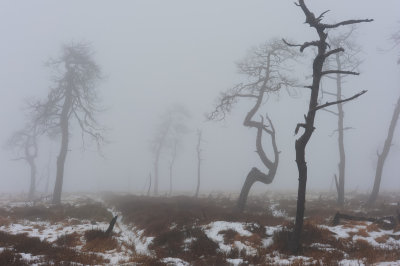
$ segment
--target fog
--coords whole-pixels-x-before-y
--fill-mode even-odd
[[[255,131],[243,126],[243,120],[253,102],[246,99],[240,100],[224,121],[206,121],[205,114],[213,110],[219,93],[232,87],[243,79],[237,72],[235,63],[246,56],[248,49],[272,38],[285,38],[300,43],[315,39],[314,32],[304,22],[304,14],[290,1],[112,1],[94,1],[1,1],[0,6],[0,31],[2,35],[0,46],[0,143],[5,143],[11,134],[24,125],[24,100],[31,98],[45,98],[51,84],[50,72],[44,63],[51,57],[58,57],[63,44],[85,41],[91,44],[95,52],[94,58],[102,69],[105,78],[98,87],[104,110],[98,117],[99,122],[107,127],[105,134],[108,141],[101,149],[101,155],[90,144],[83,152],[80,131],[76,124],[72,126],[70,149],[66,162],[63,191],[100,191],[109,190],[140,193],[146,193],[149,173],[153,172],[154,156],[149,148],[162,114],[174,103],[183,103],[192,114],[187,124],[189,131],[184,137],[174,168],[174,193],[194,193],[196,182],[196,129],[203,131],[201,194],[216,191],[239,192],[249,170],[254,166],[265,169],[255,152]],[[329,9],[326,20],[332,22],[356,18],[373,18],[375,22],[358,25],[356,41],[362,47],[360,75],[348,78],[344,88],[345,95],[350,96],[361,90],[369,90],[366,94],[344,105],[345,111],[345,125],[355,128],[345,132],[346,158],[346,191],[368,192],[372,189],[377,157],[375,152],[383,146],[396,100],[400,94],[400,78],[397,60],[399,46],[394,48],[389,38],[399,27],[400,2],[396,0],[378,1],[326,1],[308,0],[308,5],[316,14]],[[290,97],[284,89],[279,95],[271,95],[263,107],[262,114],[268,113],[275,125],[278,145],[281,155],[278,171],[273,183],[269,185],[257,184],[252,192],[265,192],[277,190],[295,190],[298,184],[294,148],[296,123],[302,122],[308,106],[308,89],[298,88],[296,97]],[[316,120],[316,129],[307,148],[306,158],[309,166],[308,190],[334,190],[333,174],[337,172],[338,156],[337,135],[330,136],[337,124],[336,117],[324,112],[318,112]],[[2,192],[27,192],[29,183],[29,167],[24,162],[12,161],[15,155],[11,150],[0,149],[0,176]],[[38,176],[38,190],[44,190],[47,163],[50,159],[50,191],[54,185],[56,158],[59,151],[59,140],[50,140],[44,136],[39,141]],[[382,190],[400,190],[400,131],[396,130],[394,144],[385,165],[382,181]],[[165,193],[169,188],[168,164],[170,153],[163,152],[160,166],[160,190]],[[294,74],[301,81],[311,73],[312,50],[306,52]],[[331,83],[325,82],[324,87],[335,86]]]

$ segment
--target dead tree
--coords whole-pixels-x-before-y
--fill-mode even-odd
[[[28,199],[32,200],[34,198],[36,191],[36,181],[37,169],[35,161],[38,155],[38,149],[37,140],[39,133],[36,126],[27,126],[25,129],[14,132],[8,141],[7,140],[6,148],[14,149],[18,154],[13,160],[22,160],[28,163],[30,170],[30,185],[28,195]]]
[[[197,131],[197,144],[196,148],[197,160],[197,184],[196,188],[195,197],[197,198],[199,194],[200,185],[201,175],[201,160],[202,162],[201,155],[201,148],[202,136],[202,132],[199,128]]]
[[[149,186],[147,192],[147,196],[150,196],[151,187],[152,183],[151,173],[149,173]]]
[[[190,117],[190,115],[186,107],[180,104],[175,104],[168,109],[160,118],[160,123],[157,128],[154,136],[151,142],[151,149],[153,153],[154,157],[154,182],[153,191],[154,195],[158,195],[159,177],[159,164],[161,155],[164,149],[173,147],[176,143],[178,146],[181,136],[187,132],[186,119]],[[170,181],[172,182],[172,169],[175,159],[170,163]],[[172,190],[172,183],[171,187]]]
[[[386,139],[384,145],[383,149],[381,153],[377,152],[378,158],[373,188],[368,200],[366,204],[367,207],[371,207],[375,202],[378,196],[380,187],[383,170],[384,164],[389,152],[392,145],[393,136],[400,113],[400,97],[399,97],[393,113],[390,125],[388,130],[388,134]],[[396,32],[391,38],[395,46],[398,46],[400,43],[400,31]],[[400,55],[397,62],[400,65]]]
[[[101,78],[101,72],[99,67],[93,59],[93,53],[89,45],[82,43],[75,43],[63,46],[61,54],[59,58],[50,60],[48,65],[54,73],[53,81],[54,85],[50,90],[46,100],[32,103],[31,107],[36,114],[36,121],[48,134],[52,136],[61,134],[61,143],[56,165],[56,178],[52,202],[55,204],[60,204],[64,175],[64,167],[68,151],[71,123],[74,119],[80,128],[83,142],[85,134],[89,136],[95,141],[98,146],[104,141],[102,134],[104,129],[98,123],[95,116],[100,110],[98,107],[98,94],[96,88],[97,83]]]
[[[400,112],[400,97],[399,97],[394,110],[386,139],[381,153],[377,152],[378,159],[377,164],[373,188],[371,193],[366,204],[367,207],[371,207],[375,202],[377,198],[379,193],[382,176],[384,164],[389,153],[392,143],[393,137],[397,122],[399,118]]]
[[[311,27],[315,29],[318,36],[317,40],[312,41],[297,45],[283,41],[289,46],[295,46],[299,47],[302,53],[306,48],[317,47],[317,53],[313,62],[312,84],[305,87],[311,90],[308,111],[304,118],[306,122],[297,124],[295,134],[299,132],[300,128],[304,129],[304,133],[295,141],[296,159],[299,175],[299,179],[297,206],[296,217],[294,231],[290,239],[289,248],[293,253],[298,253],[301,248],[301,237],[303,226],[307,177],[307,166],[305,158],[305,150],[313,132],[315,129],[314,124],[316,112],[326,107],[355,99],[367,91],[362,91],[349,98],[346,98],[339,101],[327,102],[324,104],[319,104],[318,99],[320,91],[320,86],[321,78],[325,75],[341,73],[339,74],[359,75],[355,72],[346,70],[323,70],[324,62],[328,57],[345,51],[342,47],[332,49],[327,42],[328,35],[326,31],[332,29],[342,26],[372,21],[371,19],[353,20],[348,20],[332,24],[326,24],[322,23],[322,19],[328,11],[324,12],[317,17],[308,9],[303,0],[299,0],[296,5],[300,7],[305,15],[307,24]]]
[[[290,49],[279,40],[272,40],[251,50],[249,54],[242,62],[238,63],[239,72],[245,76],[249,80],[245,83],[241,83],[226,92],[222,93],[213,112],[208,115],[208,119],[213,120],[224,119],[226,114],[230,112],[233,106],[240,99],[251,99],[256,102],[244,119],[244,126],[256,129],[257,133],[256,138],[256,152],[264,165],[268,169],[268,173],[264,173],[255,167],[252,168],[246,178],[237,203],[237,209],[243,212],[250,189],[255,182],[261,182],[265,184],[270,184],[273,180],[277,170],[279,159],[279,153],[276,142],[275,131],[271,120],[266,116],[268,123],[264,123],[264,116],[260,116],[259,121],[253,117],[259,112],[261,107],[265,101],[268,94],[277,93],[284,87],[288,88],[294,85],[294,80],[289,78],[290,72],[290,61],[296,57],[298,53]],[[271,144],[273,150],[274,158],[269,158],[263,147],[263,134],[267,134],[270,138]]]
[[[344,131],[352,127],[344,127],[344,114],[343,105],[345,104],[340,102],[344,98],[343,95],[342,88],[344,81],[349,74],[340,73],[341,70],[347,69],[355,72],[361,63],[357,56],[361,52],[361,48],[354,42],[354,32],[356,28],[354,24],[349,31],[340,34],[333,37],[328,36],[328,40],[332,50],[342,48],[346,50],[346,53],[336,53],[332,56],[327,58],[324,68],[331,69],[336,69],[340,72],[332,75],[326,75],[325,77],[333,80],[336,84],[336,92],[321,90],[323,98],[326,96],[332,96],[340,103],[336,104],[337,112],[326,109],[322,109],[337,117],[337,128],[333,133],[338,133],[338,148],[339,152],[338,175],[334,174],[338,198],[337,199],[338,205],[343,206],[345,193],[345,177],[346,161],[344,139]]]
[[[172,143],[171,152],[171,157],[169,163],[169,174],[170,184],[169,193],[170,197],[172,195],[173,177],[173,166],[174,166],[177,155],[178,141],[178,139],[175,139],[173,145]]]

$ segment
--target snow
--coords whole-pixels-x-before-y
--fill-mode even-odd
[[[398,261],[386,262],[381,262],[374,264],[377,266],[389,266],[400,265],[400,260],[396,260]]]
[[[366,222],[360,225],[355,225],[351,227],[342,225],[332,226],[320,225],[321,228],[327,229],[334,233],[337,239],[344,238],[349,238],[351,233],[356,233],[352,236],[351,240],[355,241],[362,240],[367,241],[371,245],[377,248],[384,249],[389,249],[391,250],[400,248],[400,240],[396,240],[392,237],[388,237],[385,243],[379,243],[375,240],[378,238],[388,236],[400,236],[400,232],[394,232],[394,230],[388,230],[376,229],[379,231],[372,231],[368,232],[368,226],[371,225],[371,222]],[[357,234],[361,229],[365,233],[369,236],[365,236]]]
[[[226,259],[227,262],[235,266],[237,266],[241,264],[242,262],[243,264],[243,259],[238,258],[236,259],[228,259],[230,258]]]
[[[132,243],[134,244],[136,253],[150,256],[153,255],[148,248],[148,247],[152,242],[154,238],[155,237],[148,237],[144,236],[144,230],[137,230],[135,226],[131,225],[127,225],[122,222],[123,218],[122,214],[119,212],[111,208],[108,208],[108,211],[112,213],[114,217],[115,216],[118,215],[118,224],[117,224],[120,230],[121,234],[121,241],[127,243]]]
[[[218,244],[221,251],[228,253],[235,247],[241,250],[245,249],[247,254],[256,254],[256,249],[250,246],[244,244],[238,241],[234,241],[233,246],[231,245],[224,244],[223,234],[220,234],[221,231],[228,230],[232,230],[236,231],[239,235],[244,236],[251,236],[252,234],[251,232],[245,229],[246,223],[220,221],[216,221],[204,226],[203,227],[204,231],[208,238],[209,238]]]
[[[168,264],[166,265],[183,266],[187,266],[191,265],[189,263],[178,258],[174,258],[169,257],[165,258],[164,258],[160,261],[162,262]]]
[[[339,262],[339,266],[365,266],[365,265],[362,260],[352,260],[344,259]]]
[[[278,209],[277,208],[279,204],[278,203],[274,203],[272,204],[271,204],[269,208],[273,216],[276,217],[288,218],[288,213],[287,215],[286,211]]]

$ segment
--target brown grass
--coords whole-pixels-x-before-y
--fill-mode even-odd
[[[30,265],[29,263],[24,260],[23,260],[21,255],[17,253],[13,250],[9,249],[6,249],[1,252],[0,253],[0,265],[20,266],[26,266]]]
[[[81,244],[80,240],[80,236],[78,233],[74,232],[75,233],[67,234],[66,234],[59,236],[55,242],[58,246],[75,247]]]
[[[58,206],[33,206],[15,207],[8,211],[6,216],[9,216],[13,219],[26,219],[34,221],[39,220],[44,220],[52,222],[59,222],[68,218],[73,218],[79,220],[91,220],[97,222],[106,222],[112,219],[112,214],[108,212],[106,208],[99,203],[92,203],[84,205],[77,206],[69,205],[69,204]]]
[[[179,229],[186,225],[193,224],[197,225],[202,224],[206,224],[212,221],[219,220],[242,222],[255,222],[261,225],[276,225],[281,223],[284,219],[274,217],[270,214],[252,213],[249,212],[241,213],[234,211],[235,202],[224,199],[214,200],[216,199],[196,199],[192,197],[183,197],[185,196],[167,198],[161,197],[125,196],[116,196],[109,195],[106,199],[118,209],[123,214],[125,223],[133,223],[141,229],[144,229],[146,235],[157,235],[158,233],[167,231],[174,223]]]
[[[58,247],[54,246],[46,241],[43,241],[36,237],[29,237],[25,234],[12,235],[4,232],[0,232],[0,246],[5,247],[12,248],[18,253],[29,253],[36,256],[39,255],[43,255],[44,257],[42,260],[48,263],[58,265],[64,262],[87,264],[95,264],[104,263],[108,262],[103,259],[103,258],[93,254],[89,253],[81,253],[70,248],[64,247]]]

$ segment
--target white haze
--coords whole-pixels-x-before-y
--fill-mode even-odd
[[[24,120],[23,108],[25,99],[32,97],[44,98],[50,85],[50,72],[44,65],[47,59],[58,55],[63,44],[75,41],[89,41],[96,52],[95,59],[102,68],[106,79],[98,87],[106,111],[99,116],[99,121],[110,128],[106,135],[110,143],[102,148],[103,158],[91,146],[82,154],[80,133],[77,127],[73,127],[71,149],[67,157],[63,191],[93,191],[108,190],[144,192],[148,176],[153,168],[153,159],[149,146],[160,116],[172,103],[185,103],[192,115],[188,125],[192,131],[185,137],[182,149],[175,164],[174,190],[194,193],[196,181],[196,128],[203,129],[203,160],[201,192],[226,191],[238,192],[249,170],[254,166],[264,169],[255,153],[255,132],[244,127],[243,120],[251,105],[244,100],[238,103],[224,122],[206,122],[204,113],[211,111],[220,92],[231,87],[240,80],[234,63],[243,58],[250,48],[274,37],[290,39],[299,43],[315,39],[315,34],[304,22],[304,13],[290,1],[275,0],[271,1],[102,1],[0,1],[0,8],[0,140],[3,144],[11,134],[23,126]],[[400,27],[400,0],[380,1],[325,1],[309,0],[309,6],[316,14],[328,9],[332,10],[325,16],[328,22],[357,18],[374,18],[375,22],[359,24],[357,41],[363,47],[361,75],[349,78],[344,90],[347,97],[365,88],[369,93],[345,105],[345,124],[356,129],[346,132],[345,139],[347,156],[346,189],[366,192],[372,188],[376,159],[376,152],[383,144],[396,100],[400,93],[399,67],[396,63],[398,48],[391,49],[389,38]],[[294,158],[294,130],[297,123],[302,122],[307,106],[308,89],[300,89],[301,97],[291,98],[283,91],[279,97],[271,96],[262,113],[268,112],[276,127],[278,146],[282,153],[278,172],[272,185],[257,184],[255,190],[260,192],[285,189],[295,190],[297,186],[297,170]],[[338,156],[336,135],[329,137],[337,123],[335,117],[325,112],[318,112],[315,132],[307,148],[307,160],[309,168],[308,188],[327,190],[332,189],[332,176],[337,170]],[[29,168],[22,162],[11,161],[14,155],[10,150],[0,150],[0,179],[2,192],[19,192],[28,190]],[[385,166],[382,184],[383,189],[400,190],[400,129],[395,134],[393,146]],[[45,173],[45,168],[51,152],[51,190],[54,183],[56,157],[59,149],[57,142],[43,138],[40,143],[39,180]],[[164,153],[160,170],[160,190],[168,191],[168,153]],[[302,80],[312,62],[307,56],[305,69],[299,70],[298,78]],[[44,183],[42,179],[38,189],[43,190]]]

